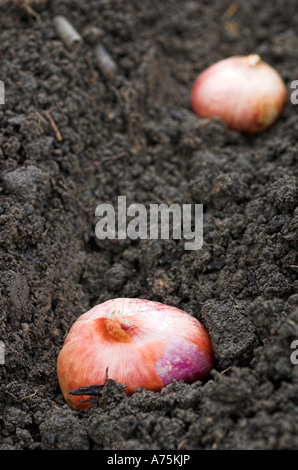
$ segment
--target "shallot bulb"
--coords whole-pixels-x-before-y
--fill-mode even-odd
[[[86,395],[72,395],[68,393],[79,388],[94,385],[103,385],[106,378],[106,370],[108,370],[108,377],[126,386],[125,392],[130,395],[137,389],[142,387],[154,391],[159,391],[175,379],[189,383],[207,378],[213,367],[213,351],[209,336],[198,320],[179,309],[156,302],[140,299],[131,299],[119,298],[102,303],[80,316],[71,328],[58,357],[57,364],[58,381],[63,395],[68,404],[79,411],[90,407],[90,397]]]
[[[199,75],[193,86],[191,96],[191,105],[194,112],[203,118],[219,118],[231,129],[252,133],[264,131],[278,119],[286,102],[287,92],[286,87],[281,77],[276,70],[261,60],[260,56],[256,54],[245,56],[237,56],[222,60],[209,67]]]

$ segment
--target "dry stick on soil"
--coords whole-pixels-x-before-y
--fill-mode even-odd
[[[30,15],[34,16],[39,23],[41,23],[41,19],[39,14],[30,6],[30,3],[37,3],[40,1],[38,0],[4,0],[5,2],[9,3],[14,3],[19,6],[26,10]]]
[[[157,296],[163,300],[163,302],[166,302],[166,298],[158,291],[155,288],[151,287],[151,290],[153,294]]]
[[[238,2],[234,2],[228,7],[229,8],[225,11],[224,16],[228,18],[232,18],[235,15],[239,8],[239,4]]]
[[[53,130],[55,132],[57,140],[60,141],[62,140],[62,137],[60,132],[58,128],[53,119],[48,111],[45,111],[44,113],[48,120],[49,120]]]
[[[36,395],[37,393],[37,389],[35,392],[29,395],[23,397],[19,399],[13,394],[11,392],[7,391],[5,392],[8,394],[13,397],[16,401],[17,403],[21,402],[26,399],[30,398]]]
[[[229,367],[219,373],[222,375],[226,373],[232,369],[232,368],[230,365]]]
[[[81,201],[77,199],[77,198],[65,184],[60,180],[59,183],[69,194],[71,198],[77,202],[77,203],[86,214],[89,214],[87,209],[86,208],[81,202]]]
[[[99,164],[107,162],[112,162],[116,160],[124,157],[127,156],[128,153],[125,151],[121,152],[118,152],[120,153],[114,155],[102,158],[98,163]]]
[[[184,439],[178,444],[177,449],[177,450],[181,450],[186,443],[187,443],[187,439]]]
[[[59,15],[54,18],[54,24],[58,33],[65,45],[71,49],[73,49],[79,46],[80,46],[83,41],[82,37],[80,35],[71,24],[64,16]]]

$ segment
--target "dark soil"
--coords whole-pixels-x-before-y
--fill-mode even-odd
[[[5,364],[0,366],[0,449],[298,449],[298,368],[291,363],[291,342],[298,338],[297,239],[298,219],[297,108],[289,100],[280,120],[269,130],[253,137],[230,131],[220,122],[200,120],[190,109],[189,99],[192,83],[203,68],[225,57],[256,52],[280,72],[291,94],[290,83],[298,77],[297,1],[252,0],[233,3],[229,0],[206,1],[106,0],[41,1],[30,4],[37,16],[20,2],[0,2],[1,23],[0,44],[0,78],[6,86],[6,103],[0,109],[0,260],[1,278],[0,301],[0,338],[5,347]],[[210,332],[216,356],[215,372],[207,383],[174,383],[158,394],[142,390],[128,398],[121,386],[109,381],[104,395],[87,412],[79,413],[67,407],[59,389],[56,374],[56,359],[69,328],[80,315],[98,303],[117,297],[139,297],[174,305],[199,319]],[[198,251],[184,251],[184,240],[98,240],[95,235],[95,207],[105,201],[117,206],[117,195],[125,195],[128,203],[204,203],[204,246]],[[90,26],[101,28],[101,40],[119,67],[113,80],[106,79],[96,65],[90,40]],[[52,19],[59,13],[66,16],[86,40],[78,50],[69,50],[57,35]]]

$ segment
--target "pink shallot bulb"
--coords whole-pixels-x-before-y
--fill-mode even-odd
[[[78,410],[89,408],[90,404],[88,395],[71,395],[69,392],[82,387],[104,384],[108,367],[108,377],[126,386],[125,390],[126,394],[132,394],[140,387],[157,392],[175,380],[191,383],[208,377],[213,367],[213,352],[209,335],[199,321],[182,310],[156,302],[140,299],[118,298],[98,305],[79,317],[70,330],[57,361],[57,371],[59,384],[64,398],[69,405]]]
[[[256,54],[245,56],[237,56],[222,60],[209,67],[199,75],[193,86],[191,96],[191,106],[195,113],[202,118],[220,118],[231,129],[251,133],[263,131],[275,122],[280,115],[286,102],[287,94],[286,87],[280,75],[269,65],[261,60],[260,56]]]

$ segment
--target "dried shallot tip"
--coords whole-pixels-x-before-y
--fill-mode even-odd
[[[69,391],[68,393],[71,395],[86,395],[93,396],[102,395],[103,389],[104,389],[104,385],[91,385],[87,387],[81,387],[77,389]]]
[[[219,118],[231,129],[251,133],[263,132],[278,119],[285,105],[287,97],[287,91],[284,81],[275,69],[263,61],[258,54],[251,54],[247,56],[237,56],[222,60],[210,66],[198,76],[193,86],[191,94],[191,106],[195,113],[202,118]]]
[[[77,48],[82,44],[83,40],[79,33],[76,30],[68,20],[63,16],[59,15],[54,18],[54,24],[56,28],[56,30],[58,34],[64,43],[68,48],[73,49]]]
[[[102,44],[97,44],[94,48],[94,53],[96,60],[97,64],[105,78],[109,79],[113,78],[117,69],[117,65],[116,64],[110,55]]]
[[[213,348],[208,333],[198,320],[185,312],[174,307],[156,302],[140,299],[118,298],[100,304],[80,316],[71,328],[57,359],[57,374],[61,391],[67,403],[76,410],[83,410],[89,408],[91,404],[87,397],[99,395],[107,379],[107,369],[109,379],[121,384],[125,387],[124,392],[131,396],[139,387],[158,392],[175,380],[190,383],[209,378],[214,362]]]

